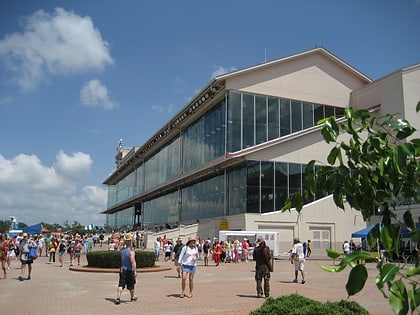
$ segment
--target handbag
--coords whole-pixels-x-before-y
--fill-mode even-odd
[[[29,259],[37,259],[38,255],[37,250],[35,247],[32,247],[29,252]]]

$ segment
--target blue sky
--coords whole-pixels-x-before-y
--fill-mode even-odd
[[[79,0],[66,1],[0,0],[0,220],[8,220],[10,216],[16,216],[18,221],[33,224],[43,221],[49,223],[79,222],[83,224],[103,225],[106,217],[99,213],[106,209],[107,191],[102,182],[115,168],[114,158],[118,141],[122,138],[124,147],[141,145],[179,110],[215,75],[301,52],[321,45],[372,79],[377,79],[394,71],[420,62],[420,0],[322,1],[264,1],[236,0],[195,1]]]

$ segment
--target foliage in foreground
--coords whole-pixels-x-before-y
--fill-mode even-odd
[[[405,225],[409,232],[411,243],[420,244],[420,229],[415,225],[409,204],[420,204],[420,139],[411,137],[416,130],[408,121],[396,118],[396,115],[386,115],[382,117],[374,117],[366,110],[354,110],[348,107],[345,111],[346,121],[338,121],[334,116],[317,122],[324,124],[321,133],[326,142],[335,144],[327,157],[328,166],[316,166],[316,161],[312,160],[307,164],[302,195],[290,196],[282,210],[289,211],[292,207],[301,212],[305,200],[309,200],[319,193],[333,196],[334,203],[340,208],[344,209],[344,203],[361,212],[366,222],[373,216],[381,216],[381,223],[375,226],[368,235],[368,242],[371,247],[376,247],[380,244],[383,248],[384,259],[380,259],[377,264],[378,274],[376,278],[376,286],[389,301],[390,306],[394,313],[401,315],[413,312],[420,306],[420,292],[419,283],[420,268],[416,267],[404,270],[397,264],[384,262],[400,256],[401,226]],[[323,267],[323,269],[332,272],[339,272],[348,266],[352,267],[346,286],[348,296],[356,294],[362,290],[368,277],[367,269],[364,265],[358,264],[359,260],[367,259],[370,253],[357,252],[343,257],[339,265],[332,267]],[[397,215],[396,208],[405,203],[407,209],[403,216],[403,223]],[[328,255],[334,259],[339,257],[340,253],[329,250]],[[348,142],[340,141],[342,132],[349,136]],[[416,106],[416,111],[420,112],[420,102]]]
[[[107,268],[121,268],[121,258],[120,251],[92,251],[87,253],[88,267]],[[144,251],[136,251],[135,256],[137,268],[142,268],[153,267],[155,264],[156,255],[152,252]]]
[[[254,311],[250,312],[250,315],[266,315],[271,314],[275,315],[279,314],[286,315],[311,315],[315,314],[322,315],[352,315],[356,314],[361,315],[369,315],[369,312],[354,301],[345,301],[343,300],[335,302],[329,302],[323,303],[295,294],[284,296],[282,296],[275,299],[269,297],[260,308]]]

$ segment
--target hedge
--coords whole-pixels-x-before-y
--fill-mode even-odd
[[[105,268],[121,268],[121,258],[120,251],[89,251],[86,256],[88,263],[88,267]],[[151,267],[155,266],[155,261],[156,257],[155,253],[147,251],[135,251],[135,257],[137,268],[144,268]]]
[[[315,314],[320,315],[352,315],[356,314],[361,315],[369,315],[369,312],[357,303],[353,301],[349,301],[343,300],[335,302],[328,302],[324,303],[317,301],[295,294],[284,296],[282,296],[275,299],[269,297],[260,308],[254,311],[250,312],[250,315],[267,315],[271,314],[275,315],[279,314],[286,315],[311,315]]]

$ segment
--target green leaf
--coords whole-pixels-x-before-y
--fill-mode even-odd
[[[393,281],[398,272],[399,272],[400,268],[393,264],[390,263],[383,265],[378,276],[380,278],[376,280],[384,283]]]
[[[408,299],[408,294],[404,284],[401,280],[394,282],[389,289],[389,304],[394,313],[400,315],[407,314],[409,310]]]
[[[327,158],[327,160],[330,165],[334,165],[335,163],[340,149],[338,147],[334,147],[330,152]]]
[[[365,266],[360,264],[358,264],[351,270],[348,278],[348,282],[346,284],[346,290],[349,296],[356,294],[362,290],[365,284],[368,277],[368,274]]]
[[[413,313],[420,305],[420,289],[417,288],[410,291],[408,293],[410,300],[410,307]]]
[[[346,265],[345,264],[343,265],[339,264],[341,265],[331,266],[327,266],[321,265],[320,268],[325,271],[330,272],[339,272],[345,269]]]
[[[411,267],[409,268],[408,268],[406,272],[407,276],[410,276],[408,277],[420,274],[420,267]]]
[[[419,113],[420,111],[420,100],[417,104],[416,108],[416,112]]]
[[[374,258],[371,253],[367,252],[359,251],[355,251],[357,252],[354,252],[344,256],[340,263],[341,264],[346,264],[346,265],[353,261],[370,259]]]
[[[327,256],[333,259],[337,259],[342,254],[336,251],[331,249],[332,248],[327,248],[326,250]]]

